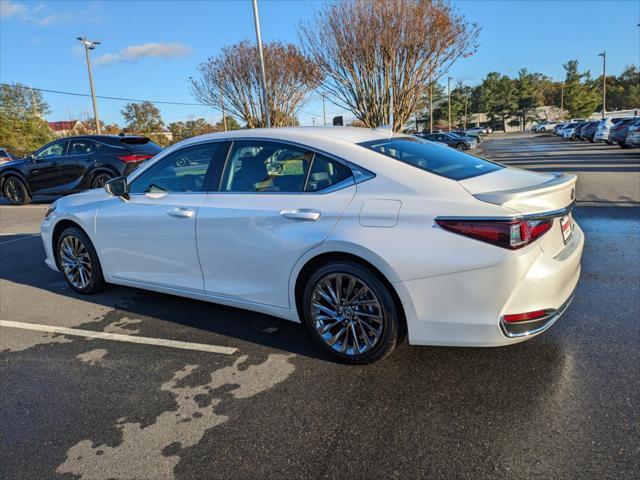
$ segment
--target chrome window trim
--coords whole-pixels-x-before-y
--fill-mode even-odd
[[[237,141],[267,141],[275,143],[280,143],[306,149],[314,153],[318,153],[327,157],[344,165],[352,171],[352,179],[346,179],[336,184],[319,191],[313,192],[232,192],[220,190],[220,183],[217,190],[210,190],[199,192],[189,192],[193,193],[220,194],[262,194],[297,195],[301,194],[310,195],[320,195],[334,192],[341,189],[367,181],[376,177],[375,173],[353,162],[346,160],[331,153],[293,141],[286,140],[282,140],[275,138],[243,136],[239,137],[210,139],[203,139],[175,149],[170,148],[160,152],[154,158],[152,162],[148,162],[143,168],[138,168],[129,174],[127,178],[128,183],[132,182],[140,175],[167,156],[182,149],[208,143],[218,143],[223,142],[231,144],[224,162],[223,170],[220,176],[220,182],[221,182],[227,167],[233,143]],[[356,179],[354,171],[354,167],[365,173],[365,178],[360,179]]]

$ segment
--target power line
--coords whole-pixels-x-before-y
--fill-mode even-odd
[[[101,96],[97,95],[96,98],[111,100],[139,102],[149,102],[157,104],[182,105],[187,106],[200,106],[211,107],[208,105],[200,103],[177,102],[167,101],[145,100],[126,98],[119,97]],[[12,85],[4,83],[0,83],[0,85],[15,88],[21,88],[27,90],[33,90],[42,92],[67,95],[85,97],[91,97],[91,95],[87,94],[46,89],[17,85]]]

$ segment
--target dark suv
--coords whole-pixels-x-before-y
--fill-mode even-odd
[[[87,135],[59,139],[44,146],[23,159],[6,163],[0,166],[0,193],[13,205],[28,204],[34,194],[57,195],[75,193],[86,189],[103,187],[104,183],[115,177],[127,175],[143,162],[154,156],[163,149],[145,137],[114,135]]]

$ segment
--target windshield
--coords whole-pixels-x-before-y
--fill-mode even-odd
[[[446,148],[415,137],[397,137],[389,139],[384,139],[360,143],[359,145],[389,157],[411,165],[425,171],[432,173],[454,180],[463,180],[495,171],[505,167],[503,166],[450,148]]]

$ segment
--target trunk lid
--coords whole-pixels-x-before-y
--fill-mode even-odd
[[[494,172],[460,181],[461,185],[476,198],[481,201],[511,208],[523,214],[532,214],[545,213],[565,208],[574,202],[575,196],[576,175],[560,173],[546,173],[534,172],[507,167]]]
[[[507,167],[494,172],[458,182],[477,199],[484,202],[504,206],[526,216],[545,215],[553,217],[553,225],[550,231],[540,238],[539,244],[546,253],[554,256],[564,249],[569,237],[563,234],[561,220],[565,223],[570,222],[570,228],[574,228],[572,218],[565,218],[574,202],[575,194],[576,175],[560,173],[548,173],[534,172]]]

